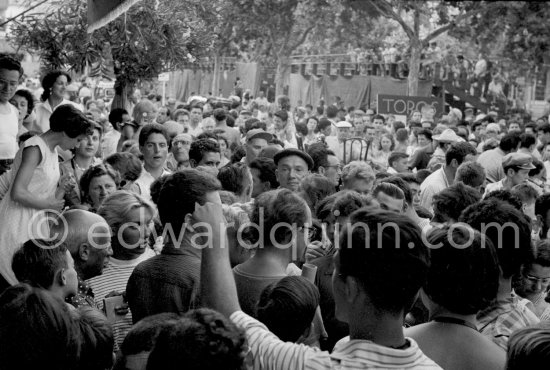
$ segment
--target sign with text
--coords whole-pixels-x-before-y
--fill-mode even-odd
[[[162,73],[158,75],[158,81],[161,82],[165,82],[169,81],[169,73],[167,72],[163,73]]]
[[[384,114],[405,115],[408,117],[414,111],[420,111],[424,114],[428,110],[432,110],[434,116],[442,116],[444,113],[444,106],[441,98],[412,96],[390,95],[378,94],[378,103],[377,110],[379,114]]]

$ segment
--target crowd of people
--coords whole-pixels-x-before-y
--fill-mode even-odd
[[[405,123],[366,107],[347,107],[339,97],[335,103],[292,107],[284,95],[271,104],[262,96],[234,96],[224,99],[191,95],[186,102],[168,98],[167,103],[135,94],[127,109],[111,107],[85,93],[80,100],[66,99],[71,76],[63,71],[51,71],[42,78],[42,95],[38,101],[29,90],[18,88],[23,69],[12,57],[0,57],[0,368],[5,369],[341,369],[528,369],[543,368],[550,359],[550,233],[550,125],[546,116],[535,120],[521,112],[500,113],[452,109],[443,118],[412,111]]]

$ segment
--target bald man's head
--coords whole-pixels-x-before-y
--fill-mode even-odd
[[[81,279],[87,279],[101,274],[108,261],[108,257],[112,255],[111,242],[111,235],[109,226],[104,218],[94,213],[82,210],[70,210],[63,213],[51,229],[51,235],[55,238],[60,239],[70,252],[75,262],[75,267]]]

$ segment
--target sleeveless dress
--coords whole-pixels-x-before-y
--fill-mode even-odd
[[[24,206],[13,200],[10,194],[15,177],[21,165],[23,149],[20,149],[16,155],[12,169],[7,180],[9,187],[0,204],[0,274],[11,284],[16,284],[17,280],[11,268],[12,259],[15,252],[23,243],[34,237],[47,237],[49,234],[47,222],[43,222],[47,215],[44,211]],[[57,151],[51,151],[44,140],[39,136],[35,136],[25,141],[24,148],[36,146],[40,149],[42,158],[35,170],[28,186],[28,190],[36,196],[45,199],[54,197],[60,176]],[[30,227],[32,221],[33,228]]]

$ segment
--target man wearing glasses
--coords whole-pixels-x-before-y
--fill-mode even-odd
[[[337,189],[340,183],[342,168],[340,161],[333,151],[327,149],[323,143],[314,143],[309,148],[308,153],[313,160],[314,164],[312,168],[312,172],[318,173],[324,176],[332,182]]]
[[[18,149],[17,140],[18,134],[20,129],[18,123],[18,110],[9,102],[16,92],[20,77],[24,72],[19,62],[13,58],[8,56],[2,56],[0,59],[0,122],[3,122],[0,126],[0,175],[10,169]]]
[[[189,152],[192,140],[191,134],[177,134],[173,139],[171,143],[170,153],[168,154],[166,164],[166,169],[173,172],[186,168],[190,167],[189,160]]]

